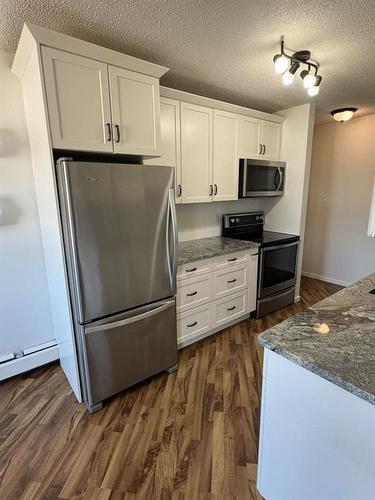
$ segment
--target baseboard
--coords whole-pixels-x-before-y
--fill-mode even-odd
[[[17,359],[16,359],[0,364],[0,380],[3,380],[36,368],[40,366],[59,359],[59,355],[57,346],[53,346],[37,352],[35,352]]]
[[[301,299],[300,295],[296,296],[295,295],[294,302],[296,303],[300,301]]]
[[[320,280],[326,282],[335,284],[340,285],[346,287],[352,284],[353,283],[326,276],[324,276],[313,273],[302,271],[302,276],[304,276]]]

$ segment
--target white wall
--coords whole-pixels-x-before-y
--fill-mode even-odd
[[[183,241],[213,236],[219,236],[221,233],[221,216],[226,213],[233,213],[245,211],[251,211],[264,210],[264,202],[260,199],[245,199],[231,202],[220,202],[204,203],[181,205],[177,205],[178,233],[179,241]]]
[[[283,124],[281,152],[281,160],[287,162],[286,175],[286,182],[283,198],[269,199],[266,211],[266,228],[269,230],[301,235],[297,273],[296,297],[299,295],[300,280],[304,247],[304,236],[308,189],[310,173],[310,166],[315,114],[315,106],[311,104],[306,104],[278,112],[278,114],[287,117]]]
[[[25,348],[31,347],[54,339],[44,262],[42,249],[38,214],[35,197],[29,146],[25,122],[24,110],[20,82],[10,71],[12,56],[0,51],[0,217],[0,356],[12,352],[18,352]]]
[[[367,236],[367,231],[373,182],[375,174],[375,114],[354,119],[344,124],[333,122],[315,127],[309,195],[308,202],[303,273],[341,284],[349,284],[375,271],[375,239]]]

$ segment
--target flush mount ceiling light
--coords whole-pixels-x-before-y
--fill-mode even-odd
[[[306,66],[306,68],[301,71],[300,75],[303,81],[303,84],[307,91],[308,95],[312,97],[317,95],[319,93],[319,89],[322,78],[318,73],[319,65],[310,59],[311,55],[310,51],[306,50],[298,51],[290,55],[285,52],[284,40],[282,36],[281,41],[281,48],[280,53],[275,55],[273,59],[276,73],[282,74],[282,80],[285,85],[290,85],[294,80],[294,75],[301,65]]]
[[[342,123],[351,119],[354,114],[357,110],[357,108],[351,107],[347,108],[343,108],[337,109],[332,111],[331,114],[335,120],[340,122]]]

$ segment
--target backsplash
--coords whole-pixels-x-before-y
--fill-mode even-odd
[[[184,241],[213,236],[217,236],[221,234],[221,216],[226,213],[231,213],[264,210],[265,206],[264,200],[260,199],[245,199],[237,201],[223,202],[201,203],[195,204],[177,205],[178,237],[180,241]]]

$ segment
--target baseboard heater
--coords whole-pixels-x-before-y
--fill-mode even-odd
[[[0,355],[0,380],[3,380],[19,374],[28,371],[37,367],[55,360],[59,358],[58,350],[56,341],[50,341],[45,343],[25,349],[19,352],[5,353],[7,354]]]

